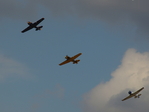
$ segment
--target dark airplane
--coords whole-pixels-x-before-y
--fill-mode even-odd
[[[29,26],[25,29],[22,31],[21,32],[23,33],[33,28],[36,28],[36,31],[41,30],[41,28],[44,26],[37,26],[38,24],[44,20],[44,18],[41,18],[41,19],[33,23],[32,22],[28,22],[28,24]]]

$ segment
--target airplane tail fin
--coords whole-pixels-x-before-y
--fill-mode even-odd
[[[38,26],[36,29],[36,31],[41,30],[41,28],[44,26]]]
[[[81,60],[76,60],[72,62],[74,63],[72,64],[79,64],[77,63]]]

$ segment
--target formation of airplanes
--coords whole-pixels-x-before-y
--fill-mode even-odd
[[[32,22],[28,22],[28,24],[29,26],[20,32],[22,32],[23,33],[34,28],[35,28],[36,31],[41,30],[41,28],[44,26],[36,26],[44,20],[44,18],[42,18],[37,21],[33,23]],[[68,63],[71,62],[74,64],[79,64],[77,63],[81,60],[74,60],[77,58],[81,55],[83,54],[81,53],[77,53],[79,54],[74,55],[76,56],[70,57],[67,55],[65,57],[66,60],[59,64],[60,66]],[[141,92],[144,88],[143,86],[142,88],[133,93],[130,91],[127,93],[130,95],[125,98],[121,100],[124,101],[133,97],[136,98],[138,98],[142,95],[137,93]]]

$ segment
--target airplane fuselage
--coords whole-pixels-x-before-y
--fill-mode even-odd
[[[71,60],[72,63],[73,61],[73,65],[74,64],[78,63],[78,60],[74,60],[74,58],[72,61],[72,58],[67,55],[65,57],[66,60]],[[80,60],[79,59],[79,61],[80,61]]]
[[[28,25],[33,28],[37,28],[37,25],[31,22],[28,22]]]
[[[138,98],[142,95],[140,94],[136,94],[134,95],[133,92],[129,91],[128,93],[130,96],[134,96],[135,97],[133,98]]]
[[[66,54],[65,59],[69,60],[71,58],[67,55]]]

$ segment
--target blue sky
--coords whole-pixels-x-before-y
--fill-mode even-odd
[[[1,68],[0,77],[0,86],[1,90],[0,97],[1,112],[42,112],[40,111],[49,112],[65,112],[69,111],[76,112],[82,112],[86,111],[90,112],[102,111],[108,112],[107,108],[110,101],[114,101],[116,102],[112,108],[112,112],[120,112],[117,108],[123,107],[124,110],[128,108],[126,104],[115,105],[119,101],[124,97],[128,95],[123,93],[128,91],[129,85],[120,87],[122,85],[112,80],[117,78],[116,71],[121,70],[121,73],[126,73],[127,75],[128,70],[121,69],[125,64],[125,60],[131,62],[131,61],[128,57],[134,57],[140,65],[145,66],[145,70],[149,66],[144,62],[148,62],[148,51],[149,46],[148,33],[142,31],[147,30],[147,28],[139,18],[133,19],[136,16],[130,16],[125,8],[115,12],[121,2],[117,4],[115,2],[115,9],[109,1],[109,9],[113,9],[115,16],[110,15],[110,11],[106,10],[107,6],[103,4],[103,7],[98,9],[98,3],[95,5],[98,0],[91,3],[86,0],[77,0],[81,4],[70,6],[71,3],[66,0],[62,5],[56,7],[57,3],[62,3],[58,0],[56,2],[52,0],[48,1],[38,1],[31,8],[30,5],[23,5],[31,3],[35,1],[25,1],[23,2],[15,0],[13,1],[7,0],[7,3],[0,1],[3,6],[2,8],[4,13],[0,13],[1,20],[0,23],[0,35],[1,39],[0,44],[0,64]],[[118,95],[103,106],[99,108],[95,106],[101,103],[103,99],[100,99],[91,104],[90,103],[93,96],[102,86],[109,90],[114,95]],[[21,32],[27,25],[28,21],[34,22],[44,16],[45,20],[39,24],[44,26],[42,30],[37,32],[33,29],[23,34]],[[57,65],[66,59],[63,58],[67,55],[72,56],[78,53],[83,53],[78,59],[82,60],[76,66],[71,63],[61,66]],[[140,81],[140,86],[137,79],[135,82],[133,77],[128,83],[133,82],[130,88],[135,90],[145,85],[148,86],[148,83]],[[115,91],[119,91],[116,93],[112,92],[111,87],[116,83],[121,89],[112,90]],[[136,12],[132,12],[139,7],[138,6],[131,9],[129,6],[133,2],[132,0],[128,6],[128,10],[132,11],[131,14],[136,14]],[[139,77],[148,78],[149,74],[141,75],[135,77]],[[103,93],[98,92],[99,94],[105,94],[105,100],[107,96],[103,89]],[[145,103],[149,101],[145,101],[141,100],[137,105],[141,102]],[[140,72],[135,69],[133,73]],[[144,16],[149,12],[144,11]],[[75,12],[71,13],[71,7]],[[133,65],[135,65],[136,61],[132,61]],[[27,8],[22,8],[19,6],[24,6]],[[12,6],[9,10],[8,5]],[[127,6],[128,0],[124,6]],[[49,4],[53,3],[55,7]],[[107,15],[102,12],[106,11]],[[144,0],[142,4],[146,3]],[[18,10],[12,10],[16,8]],[[98,10],[100,14],[98,16]],[[134,87],[136,83],[137,87]],[[145,109],[148,109],[147,105]]]

